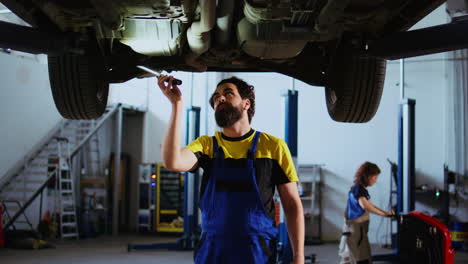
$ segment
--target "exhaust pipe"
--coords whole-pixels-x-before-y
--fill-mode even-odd
[[[189,46],[192,52],[198,56],[202,54],[208,50],[210,46],[211,41],[210,32],[213,28],[215,24],[216,18],[216,0],[200,0],[201,16],[200,21],[193,22],[191,26],[187,32],[187,38]]]

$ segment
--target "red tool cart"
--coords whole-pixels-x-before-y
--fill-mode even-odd
[[[451,246],[451,241],[450,232],[444,224],[434,218],[419,212],[412,212],[405,215],[400,218],[399,243],[399,259],[401,263],[415,263],[438,264],[454,264],[454,250]]]

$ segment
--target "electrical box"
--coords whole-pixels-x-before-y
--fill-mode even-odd
[[[184,174],[166,169],[162,164],[158,164],[157,167],[156,179],[155,208],[155,226],[157,232],[164,232],[179,233],[183,232],[183,225],[184,227],[183,218],[184,214],[183,210],[184,206]]]
[[[138,231],[155,231],[154,220],[155,199],[156,180],[156,176],[157,164],[139,164],[139,199],[138,222]]]

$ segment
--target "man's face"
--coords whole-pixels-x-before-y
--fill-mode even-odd
[[[243,100],[238,92],[237,88],[234,84],[230,83],[225,83],[218,86],[216,90],[212,96],[213,101],[213,105],[215,112],[215,118],[218,126],[223,127],[228,127],[232,125],[241,119],[244,109],[245,111],[249,108],[245,108],[247,100]]]

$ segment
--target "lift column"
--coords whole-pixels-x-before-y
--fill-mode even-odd
[[[291,153],[293,160],[296,166],[297,160],[297,154],[298,120],[298,91],[294,90],[289,90],[286,98],[285,139]],[[279,233],[278,243],[279,255],[279,259],[278,263],[291,263],[293,256],[291,247],[288,235],[287,228],[284,215],[283,207],[281,206],[280,216]]]
[[[182,247],[182,249],[189,250],[193,249],[199,238],[198,229],[198,201],[199,197],[198,190],[200,174],[199,176],[199,170],[192,172],[185,172],[184,191],[184,234],[180,240]],[[199,107],[193,106],[187,110],[186,145],[200,136],[200,116],[201,108]]]

